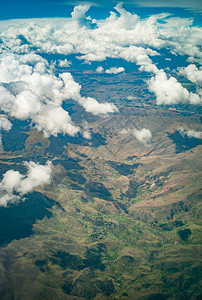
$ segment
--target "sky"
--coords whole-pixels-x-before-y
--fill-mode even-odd
[[[65,0],[67,1],[59,0],[19,0],[17,1],[13,0],[8,1],[3,1],[2,8],[0,12],[0,20],[14,19],[23,18],[33,18],[56,17],[65,17],[69,16],[74,6],[83,3],[91,3],[92,7],[90,11],[92,16],[96,16],[96,18],[102,18],[107,16],[107,9],[111,9],[120,1],[114,0],[102,0],[84,1]],[[189,17],[194,15],[196,24],[201,22],[202,5],[200,0],[171,0],[167,1],[155,0],[128,0],[126,1],[121,1],[127,9],[127,10],[135,12],[140,15],[148,15],[165,11],[169,12],[176,13],[180,16],[184,16]]]

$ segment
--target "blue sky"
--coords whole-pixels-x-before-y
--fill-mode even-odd
[[[120,1],[114,0],[110,1],[100,0],[87,1],[61,0],[28,0],[30,1],[22,0],[12,0],[8,1],[4,1],[0,11],[0,20],[28,18],[58,17],[68,17],[72,11],[74,6],[80,3],[90,2],[92,6],[89,12],[92,17],[98,18],[106,18],[109,13],[109,9],[111,9]],[[170,0],[167,2],[159,0],[128,0],[122,2],[127,10],[132,11],[143,17],[153,14],[164,12],[169,12],[180,17],[194,17],[195,25],[200,24],[202,7],[200,0]]]

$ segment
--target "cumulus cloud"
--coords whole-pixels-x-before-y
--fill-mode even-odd
[[[167,75],[162,71],[155,75],[157,76],[151,78],[148,82],[149,86],[149,90],[154,93],[155,93],[156,97],[156,101],[158,105],[166,105],[175,104],[183,102],[185,103],[188,102],[192,104],[200,104],[202,101],[201,97],[197,94],[191,93],[185,88],[173,77],[167,78]]]
[[[72,19],[77,21],[79,25],[80,26],[84,26],[88,28],[92,28],[94,24],[94,19],[93,21],[90,17],[86,17],[85,13],[88,11],[91,6],[91,4],[87,3],[83,4],[81,4],[77,6],[74,7],[74,11],[71,13],[72,17]]]
[[[74,81],[72,76],[68,73],[60,74],[60,78],[55,76],[50,69],[45,68],[45,72],[42,73],[35,71],[34,67],[39,63],[35,56],[26,56],[26,57],[14,55],[2,55],[0,62],[0,79],[2,82],[0,85],[0,108],[6,113],[11,116],[21,120],[29,119],[35,124],[37,128],[42,130],[47,136],[51,134],[57,135],[59,133],[74,135],[78,132],[78,127],[73,125],[73,123],[67,112],[64,111],[61,107],[62,101],[69,98],[78,96],[80,91],[80,86]],[[33,64],[35,66],[27,65],[28,61]],[[61,119],[64,122],[61,126]],[[44,121],[44,116],[47,119]],[[51,128],[51,123],[53,124]]]
[[[9,131],[11,129],[12,125],[12,123],[8,120],[6,116],[1,114],[0,117],[0,130],[2,130],[2,129],[6,131]],[[0,150],[2,150],[3,149],[2,136],[0,133]]]
[[[104,70],[104,68],[100,66],[98,66],[96,70],[97,73],[102,73]]]
[[[84,120],[82,134],[84,138],[89,139],[91,139],[91,133],[90,132],[88,123],[85,121]]]
[[[189,80],[194,83],[202,84],[202,67],[201,67],[198,69],[195,64],[191,64],[186,67],[184,67],[178,68],[180,74],[184,76]]]
[[[125,128],[120,131],[121,134],[129,134],[127,133],[131,134],[138,140],[142,143],[145,144],[149,143],[152,137],[152,134],[150,130],[145,128],[140,129],[140,130],[136,128],[130,129],[132,128]]]
[[[16,53],[29,55],[24,58],[24,64],[13,61],[8,57],[3,66],[1,64],[2,75],[1,82],[21,81],[25,77],[28,84],[34,86],[34,81],[42,83],[44,92],[46,85],[47,99],[51,97],[63,102],[64,97],[65,85],[63,77],[55,78],[51,74],[54,65],[48,67],[46,61],[34,54],[25,54],[33,51],[34,48],[37,53],[55,53],[67,55],[74,53],[80,53],[79,59],[87,62],[94,61],[102,61],[108,58],[120,58],[138,65],[140,71],[145,71],[156,75],[154,76],[149,84],[149,88],[157,95],[157,103],[172,104],[182,102],[188,102],[192,104],[199,104],[201,100],[200,94],[198,92],[194,94],[190,93],[179,84],[174,77],[167,78],[165,74],[153,63],[151,57],[159,54],[159,50],[165,48],[172,53],[178,55],[187,55],[189,61],[195,61],[200,62],[202,55],[200,49],[202,29],[192,25],[192,20],[172,17],[168,14],[155,15],[145,19],[142,19],[138,16],[125,10],[121,4],[116,5],[115,10],[111,12],[109,17],[103,20],[93,20],[89,17],[86,17],[86,13],[90,7],[90,4],[82,4],[75,7],[72,13],[72,18],[43,20],[27,21],[12,21],[14,26],[9,28],[3,27],[3,31],[0,35],[1,41],[0,48],[0,52],[4,53],[10,51]],[[192,66],[187,69],[181,70],[189,79],[198,84],[201,70]],[[68,63],[65,60],[57,65],[66,67]],[[96,71],[101,74],[104,70],[99,66]],[[118,73],[118,70],[110,70],[106,73]],[[46,71],[46,77],[42,78],[32,72],[34,72],[43,76]],[[162,80],[163,81],[159,90],[156,85]],[[167,86],[172,89],[174,93],[168,92]],[[25,42],[22,44],[22,36]],[[160,18],[161,22],[157,22]],[[73,81],[69,85],[73,85]]]
[[[84,130],[82,134],[83,134],[83,137],[87,139],[91,139],[91,135],[89,131],[88,130]]]
[[[190,104],[199,105],[201,105],[202,103],[202,97],[201,90],[198,90],[198,94],[194,93],[191,92],[189,95],[189,100]]]
[[[33,66],[35,71],[37,71],[43,73],[48,70],[49,66],[50,67],[46,59],[42,58],[40,55],[32,53],[27,53],[29,54],[25,54],[18,57],[19,58],[19,62],[23,63],[25,66],[28,65]],[[51,64],[51,68],[53,67]],[[9,58],[9,56],[6,57]],[[11,56],[10,58],[12,59]]]
[[[88,4],[81,4],[77,6],[75,6],[73,12],[71,13],[73,21],[74,20],[79,20],[86,19],[85,13],[88,11],[91,5],[87,3]]]
[[[76,101],[86,109],[86,111],[91,112],[94,114],[102,114],[117,111],[114,105],[105,103],[98,103],[95,99],[91,100],[80,95],[81,86],[75,82],[73,76],[68,72],[62,73],[57,76],[55,76],[51,66],[44,59],[40,60],[39,55],[25,55],[25,57],[21,55],[7,54],[0,57],[0,80],[2,81],[0,84],[0,109],[9,115],[18,119],[23,120],[29,119],[35,126],[39,130],[43,131],[46,137],[53,135],[55,136],[59,133],[72,135],[73,136],[79,132],[79,127],[74,125],[67,111],[66,111],[61,107],[63,101],[71,98]],[[40,63],[45,68],[39,67],[40,71],[35,67]]]
[[[12,124],[7,118],[5,115],[0,115],[0,129],[2,129],[6,131],[9,131],[11,129],[12,125]]]
[[[108,74],[116,74],[124,72],[126,70],[122,67],[112,67],[108,69],[104,70],[104,68],[100,66],[98,68],[97,66],[96,72],[98,73],[102,73],[104,72]]]
[[[21,200],[20,196],[12,194],[5,194],[1,196],[0,199],[0,206],[7,207],[7,205],[12,203],[16,203]]]
[[[82,105],[85,109],[86,111],[95,115],[111,113],[118,112],[118,110],[116,106],[114,104],[105,102],[106,103],[99,103],[96,99],[89,97],[86,98],[82,97],[79,101],[80,105]]]
[[[190,138],[193,137],[198,139],[202,139],[202,133],[201,131],[189,130],[186,131],[183,127],[179,127],[178,130],[182,136],[186,136],[185,135]]]
[[[158,105],[165,104],[175,104],[181,102],[185,102],[187,101],[189,96],[189,92],[184,88],[182,86],[174,77],[167,78],[166,74],[163,72],[161,72],[154,77],[153,76],[149,82],[149,87],[150,91],[155,93],[157,102]]]
[[[51,183],[52,163],[48,160],[45,165],[40,165],[31,161],[24,163],[28,170],[25,176],[21,174],[17,171],[11,170],[7,171],[3,176],[3,178],[0,184],[0,189],[1,195],[0,202],[0,206],[6,206],[11,203],[18,201],[26,194],[32,192],[33,189],[37,187],[43,187]]]
[[[0,82],[2,82],[7,83],[16,81],[15,82],[19,81],[26,75],[31,75],[32,71],[32,67],[26,64],[26,61],[24,65],[23,61],[22,64],[19,59],[16,59],[16,56],[9,54],[11,55],[3,55],[1,56],[0,65]]]
[[[134,130],[132,132],[135,137],[141,142],[145,144],[146,143],[150,142],[150,141],[152,137],[151,131],[148,129],[144,128],[140,130],[136,129],[132,129]]]
[[[49,137],[49,135],[57,136],[58,133],[67,134],[73,136],[79,132],[79,127],[74,125],[67,111],[65,111],[62,107],[58,107],[53,105],[47,105],[42,108],[39,115],[38,113],[33,119],[36,125],[36,127],[39,131],[43,131],[45,137]]]
[[[105,72],[109,74],[116,74],[124,72],[126,70],[122,67],[117,67],[119,68],[115,67],[111,67],[111,68],[106,70]]]
[[[69,61],[66,59],[62,60],[58,60],[58,66],[63,68],[70,67],[72,63],[70,62],[72,61]]]
[[[201,30],[199,27],[189,26],[192,24],[183,18],[175,19],[167,14],[155,15],[145,19],[140,19],[138,16],[127,11],[119,3],[115,8],[116,12],[112,11],[109,17],[104,20],[93,20],[85,15],[91,4],[82,4],[75,7],[71,18],[60,19],[60,18],[42,20],[38,19],[33,21],[11,21],[9,25],[13,23],[13,27],[10,26],[7,30],[5,24],[2,24],[3,31],[1,35],[2,44],[0,46],[2,52],[12,48],[15,53],[27,53],[35,47],[37,52],[42,52],[66,54],[75,53],[82,53],[87,60],[92,60],[96,58],[101,60],[121,54],[118,47],[127,47],[131,45],[143,46],[145,50],[149,47],[159,49],[159,47],[169,47],[177,53],[197,58],[201,58],[200,46]],[[22,43],[22,37],[28,43]],[[158,19],[165,21],[158,24]]]

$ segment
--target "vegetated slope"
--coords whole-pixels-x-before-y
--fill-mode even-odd
[[[172,112],[168,114],[162,111],[129,109],[123,116],[113,116],[90,123],[90,128],[101,142],[75,143],[71,141],[61,142],[60,151],[54,154],[54,147],[38,133],[30,132],[26,141],[25,149],[12,153],[13,157],[2,154],[2,163],[13,163],[14,156],[25,158],[36,156],[36,148],[40,160],[52,159],[54,166],[53,185],[43,190],[35,190],[60,203],[51,209],[52,217],[37,221],[33,226],[34,234],[27,238],[12,242],[2,249],[2,265],[0,270],[4,276],[1,287],[3,299],[10,299],[11,295],[18,299],[200,299],[200,282],[201,278],[200,261],[200,213],[201,145],[194,145],[179,152],[170,134],[174,133],[180,125],[189,126],[191,121],[193,126],[197,126],[197,116],[193,116],[191,120]],[[145,126],[151,130],[153,138],[149,144],[140,143],[132,134],[130,130],[123,132],[123,128],[128,129],[133,127],[141,129]],[[57,144],[57,139],[50,142]],[[34,147],[35,142],[38,148]]]

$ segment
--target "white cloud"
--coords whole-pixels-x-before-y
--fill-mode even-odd
[[[36,127],[44,132],[47,137],[50,133],[56,135],[59,133],[74,135],[79,131],[78,127],[74,126],[69,115],[61,107],[62,101],[66,99],[79,97],[80,87],[73,79],[72,75],[68,73],[60,74],[59,78],[55,76],[51,70],[50,66],[44,63],[45,69],[41,69],[42,73],[37,72],[35,68],[40,62],[37,56],[30,55],[22,56],[8,54],[1,57],[0,79],[4,82],[0,86],[0,109],[9,115],[18,119],[23,120],[30,119],[36,126]],[[24,64],[24,62],[33,64],[33,66]],[[47,119],[43,120],[45,116]]]
[[[159,47],[169,47],[174,51],[180,54],[187,54],[191,57],[201,57],[201,53],[199,48],[201,36],[201,28],[197,27],[191,26],[191,20],[184,18],[176,18],[172,17],[168,14],[155,15],[145,19],[140,19],[138,16],[127,11],[119,4],[115,7],[116,12],[111,12],[109,17],[104,20],[92,20],[84,15],[90,7],[90,4],[82,4],[75,7],[71,18],[40,19],[30,20],[15,20],[9,22],[10,26],[6,31],[6,20],[0,24],[4,30],[1,35],[2,43],[0,46],[2,52],[12,49],[14,53],[26,53],[32,51],[35,46],[38,52],[42,52],[66,54],[75,53],[83,53],[82,59],[91,60],[103,60],[107,57],[115,57],[122,54],[119,51],[119,47],[128,47],[132,45],[142,46],[145,50],[149,47],[159,49]],[[22,44],[19,38],[21,34],[28,42],[28,44]],[[158,24],[158,19],[165,21]],[[96,28],[91,26],[97,24]]]
[[[152,137],[152,134],[150,130],[149,129],[143,128],[139,130],[136,128],[123,128],[120,132],[120,133],[125,135],[126,134],[131,134],[138,140],[142,143],[145,144],[149,143]]]
[[[140,130],[136,129],[133,129],[132,132],[135,137],[141,142],[143,143],[147,143],[150,142],[150,141],[152,137],[151,131],[148,129],[144,128]]]
[[[91,139],[91,134],[89,130],[89,126],[87,122],[85,121],[83,124],[83,128],[82,133],[83,137],[87,139]]]
[[[105,72],[109,74],[116,74],[124,72],[126,70],[122,67],[117,67],[119,68],[115,67],[111,67],[111,68],[106,70]]]
[[[18,171],[9,170],[3,175],[3,179],[1,183],[1,188],[5,190],[5,191],[9,193],[13,193],[15,191],[16,187],[18,187],[23,178],[23,174],[22,176]]]
[[[57,77],[53,74],[52,66],[46,61],[40,60],[38,55],[24,55],[26,56],[9,54],[7,55],[3,55],[0,59],[0,79],[3,81],[0,84],[0,109],[9,115],[18,119],[23,120],[30,119],[35,125],[38,130],[42,131],[46,136],[53,135],[55,136],[59,133],[74,135],[78,133],[79,127],[74,125],[68,113],[61,106],[63,101],[71,98],[76,101],[86,109],[86,111],[91,112],[94,114],[105,114],[105,113],[117,111],[114,105],[107,103],[98,103],[95,99],[82,97],[80,94],[81,86],[75,82],[73,77],[69,72],[62,73]]]
[[[2,129],[8,131],[11,129],[12,125],[12,124],[7,118],[5,115],[0,115],[0,129]]]
[[[155,74],[159,72],[158,68],[155,65],[149,57],[148,55],[152,56],[154,55],[158,55],[158,53],[154,51],[149,49],[145,49],[142,47],[132,46],[130,46],[126,48],[122,48],[119,55],[121,58],[129,62],[134,62],[138,65],[140,65],[140,71],[142,71],[151,72]]]
[[[136,100],[138,98],[135,96],[129,96],[128,95],[127,100],[132,101],[132,100]]]
[[[189,80],[194,83],[196,83],[201,84],[202,82],[202,67],[201,67],[198,69],[195,64],[191,64],[186,67],[182,67],[178,68],[180,74],[184,76]]]
[[[75,6],[73,12],[71,13],[73,21],[74,20],[83,20],[81,19],[86,18],[85,15],[85,14],[89,9],[91,5],[89,4],[80,4],[82,5]]]
[[[30,75],[32,72],[32,67],[26,64],[22,63],[21,63],[19,59],[16,59],[16,56],[12,55],[3,55],[2,57],[1,55],[0,66],[0,82],[8,83],[11,82],[15,81],[16,82],[22,80],[23,76],[28,75]]]
[[[22,198],[22,196],[28,193],[32,192],[33,189],[37,187],[43,187],[51,183],[52,164],[49,160],[45,165],[40,165],[31,161],[24,163],[28,170],[25,176],[21,174],[17,171],[11,170],[7,171],[3,176],[3,178],[0,184],[0,191],[2,195],[0,199],[0,206],[6,206],[11,203],[18,201]]]
[[[79,98],[80,98],[80,94],[81,86],[77,83],[74,81],[73,76],[69,73],[66,72],[59,75],[63,82],[63,87],[61,91],[61,95],[63,99],[67,99],[71,98],[75,100]]]
[[[187,55],[189,61],[195,61],[199,62],[202,58],[202,54],[200,50],[202,29],[196,26],[192,26],[192,19],[171,17],[169,14],[163,14],[155,15],[145,19],[140,19],[138,16],[127,11],[119,3],[115,8],[116,12],[112,11],[109,17],[103,20],[93,20],[85,15],[91,4],[82,4],[74,8],[72,14],[72,18],[38,19],[34,20],[10,21],[14,25],[8,28],[2,24],[3,31],[0,36],[2,42],[0,45],[0,51],[3,53],[10,51],[17,53],[24,54],[30,52],[34,49],[39,53],[56,53],[68,55],[74,53],[80,53],[79,59],[87,62],[94,61],[102,61],[108,58],[121,58],[129,62],[135,63],[139,66],[139,70],[155,74],[149,84],[149,88],[157,95],[157,104],[173,104],[183,102],[188,102],[192,104],[199,104],[201,100],[199,93],[194,94],[189,92],[178,83],[174,77],[167,78],[163,73],[153,62],[151,57],[160,54],[156,51],[165,48],[178,55]],[[54,76],[52,70],[54,66],[48,66],[47,61],[41,58],[37,54],[31,54],[19,61],[9,57],[1,66],[0,81],[7,82],[23,80],[34,89],[38,97],[51,99],[58,103],[64,100],[65,95],[78,101],[81,87],[71,80],[70,75],[65,75],[59,78]],[[200,69],[193,69],[193,64],[191,69],[184,69],[189,79],[198,84],[200,73]],[[21,43],[20,35],[24,37],[28,42],[26,45]],[[68,62],[65,60],[58,63],[66,67]],[[100,73],[105,71],[99,66],[96,71]],[[162,78],[163,81],[159,89],[157,86]],[[64,76],[68,77],[66,82],[65,83]],[[113,73],[111,69],[106,73]],[[161,22],[157,22],[160,18]]]
[[[51,135],[55,136],[59,133],[67,134],[73,136],[79,132],[80,128],[77,126],[73,125],[73,123],[67,111],[65,111],[62,107],[58,107],[53,105],[46,105],[41,109],[40,113],[36,115],[33,119],[36,125],[36,127],[39,131],[43,131],[45,137],[49,137]]]
[[[26,177],[22,180],[18,188],[16,188],[16,191],[23,195],[30,192],[36,187],[42,187],[46,185],[51,183],[52,164],[49,160],[45,165],[40,165],[35,163],[31,161],[32,162],[26,162],[25,165],[27,166],[28,170]]]
[[[18,203],[16,202],[20,201],[20,196],[13,194],[5,194],[1,196],[0,199],[0,207],[3,206],[3,207],[7,207],[7,205],[13,203]]]
[[[86,111],[95,115],[111,113],[116,112],[118,112],[118,110],[116,106],[114,104],[110,103],[99,103],[96,99],[89,97],[86,98],[82,97],[79,101],[80,105],[82,105],[85,109]]]
[[[189,95],[189,100],[190,104],[199,105],[201,105],[202,103],[202,96],[200,91],[202,90],[198,90],[198,94],[194,93],[191,92]]]
[[[41,108],[41,104],[36,94],[28,90],[25,90],[18,94],[14,99],[15,99],[13,103],[12,109],[13,110],[9,113],[13,116],[21,120],[24,120],[32,118],[35,114],[39,113],[39,112]]]
[[[84,132],[83,130],[83,134],[82,132],[83,137],[87,139],[91,139],[91,135],[89,131],[85,130]]]
[[[0,114],[0,130],[2,130],[2,129],[6,131],[9,131],[12,127],[12,123],[8,120],[6,116],[2,114]],[[2,136],[0,133],[0,150],[3,150]]]
[[[77,6],[74,7],[74,11],[70,14],[72,15],[72,20],[78,21],[77,22],[81,27],[84,26],[88,28],[93,28],[95,24],[94,25],[94,20],[91,19],[90,16],[86,17],[85,13],[88,11],[91,6],[91,4],[89,3],[84,3],[86,4],[81,4]]]
[[[185,102],[184,103],[188,102],[192,104],[200,104],[202,101],[201,97],[197,94],[191,93],[185,88],[173,77],[167,78],[167,77],[165,73],[166,72],[160,71],[156,76],[151,78],[148,82],[150,91],[155,93],[156,97],[156,101],[158,105],[167,105],[181,103]]]
[[[32,53],[28,53],[30,54],[26,54],[19,57],[19,62],[21,62],[26,65],[29,64],[27,65],[31,65],[33,66],[39,64],[37,63],[41,63],[43,64],[47,66],[45,67],[48,67],[48,63],[46,59],[43,58],[39,55]]]
[[[104,68],[100,66],[98,66],[96,70],[97,73],[102,73],[104,70]]]
[[[178,130],[181,134],[183,136],[187,135],[189,138],[193,137],[198,139],[202,139],[202,133],[201,131],[189,130],[186,131],[183,127],[179,127]]]
[[[100,66],[98,66],[96,70],[97,73],[101,73],[106,72],[104,73],[111,74],[116,74],[124,72],[126,70],[122,67],[112,67],[108,69],[107,69],[104,71],[104,68]]]
[[[72,61],[69,61],[66,59],[62,60],[58,60],[58,66],[63,68],[70,67],[72,63],[70,62]]]
[[[124,135],[132,132],[131,131],[131,130],[123,128],[120,132],[120,133]]]
[[[171,18],[166,18],[165,20],[165,24],[163,26],[166,28],[173,27],[178,28],[183,26],[187,26],[187,27],[192,25],[193,23],[193,19],[189,18],[173,17],[169,17]]]

